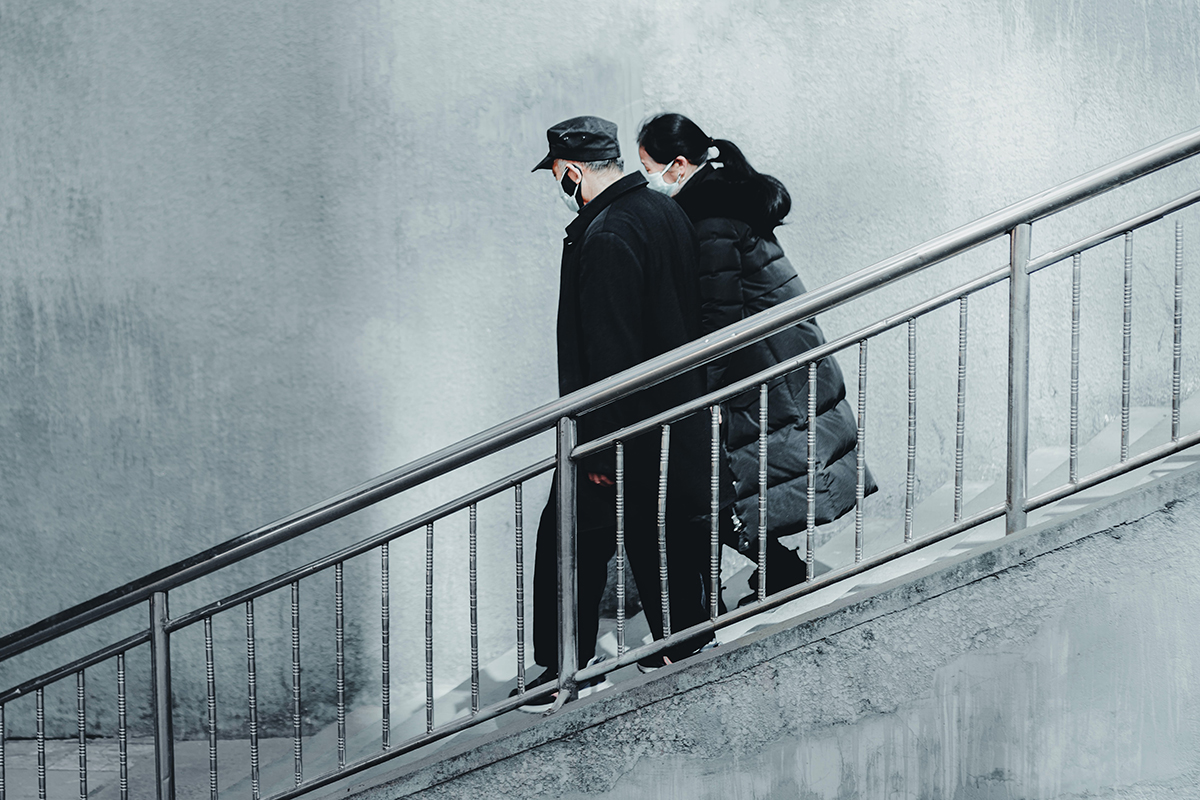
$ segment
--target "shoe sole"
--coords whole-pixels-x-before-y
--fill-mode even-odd
[[[687,658],[715,649],[719,647],[719,643],[716,639],[712,639],[692,654],[670,664],[654,665],[645,665],[637,661],[637,668],[643,674],[649,674],[665,667],[681,663]]]

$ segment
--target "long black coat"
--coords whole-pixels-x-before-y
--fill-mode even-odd
[[[763,200],[754,184],[727,179],[722,170],[707,165],[692,176],[675,198],[694,224],[699,240],[704,332],[709,333],[802,294],[805,289],[762,214]],[[768,535],[788,535],[807,528],[808,369],[799,369],[773,381],[768,388],[767,493]],[[857,474],[857,424],[846,399],[843,375],[833,357],[820,360],[816,377],[816,477],[815,520],[819,525],[836,519],[855,506]],[[758,478],[759,392],[754,391],[732,398],[726,405],[725,442],[733,475],[736,513],[746,525],[739,544],[745,549],[758,534]],[[710,389],[726,386],[824,343],[824,338],[815,320],[809,319],[712,364],[707,372]],[[868,495],[878,489],[868,470],[864,489]]]
[[[688,342],[701,335],[701,305],[695,232],[686,216],[672,200],[645,188],[646,178],[638,172],[621,178],[586,205],[567,228],[563,246],[557,328],[559,388],[564,396]],[[696,415],[672,425],[669,470],[669,499],[674,512],[700,515],[708,506],[709,442],[706,418]],[[585,415],[578,422],[581,443],[628,425],[702,394],[707,386],[704,370],[696,369]],[[626,444],[627,502],[652,502],[657,490],[660,437],[654,432]],[[582,471],[614,475],[614,457],[611,449],[581,465]],[[584,507],[590,492],[580,493],[580,522],[614,515],[607,503],[602,509]]]
[[[700,297],[695,234],[684,212],[670,199],[645,189],[646,178],[636,173],[620,179],[587,204],[569,226],[563,248],[558,319],[558,360],[560,392],[569,394],[683,344],[700,335]],[[674,631],[690,627],[707,618],[704,590],[709,528],[698,521],[708,506],[708,426],[703,417],[695,416],[672,424],[666,514],[667,561],[670,615]],[[625,443],[625,541],[630,564],[652,633],[659,638],[664,632],[657,529],[660,435],[656,430]],[[594,653],[600,603],[607,577],[607,565],[615,547],[615,489],[591,483],[582,474],[578,484],[578,630],[581,665]],[[704,369],[697,369],[580,417],[579,434],[582,443],[631,424],[704,393]],[[557,663],[557,580],[555,500],[553,491],[538,526],[534,587],[534,659],[547,667]],[[594,472],[615,477],[612,448],[580,464],[580,473]],[[685,657],[713,637],[710,632],[675,646],[667,655],[673,659]]]

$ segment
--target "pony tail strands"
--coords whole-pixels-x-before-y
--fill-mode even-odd
[[[731,141],[723,139],[715,139],[714,144],[718,151],[716,159],[723,165],[723,169],[730,170],[730,177],[747,182],[757,186],[763,199],[763,216],[769,220],[771,228],[778,227],[790,211],[791,205],[790,194],[782,183],[773,176],[757,172],[750,164],[740,149]]]
[[[724,139],[713,139],[713,146],[717,149],[718,154],[715,160],[721,163],[724,169],[730,170],[730,176],[739,180],[753,180],[758,174],[749,163],[740,149],[731,141]]]

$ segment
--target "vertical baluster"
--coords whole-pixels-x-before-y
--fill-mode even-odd
[[[965,294],[960,300],[957,405],[955,456],[955,480],[953,521],[957,522],[961,519],[963,502],[965,432],[966,408],[968,298]]]
[[[158,800],[174,800],[175,794],[172,681],[171,675],[170,637],[167,627],[169,620],[169,607],[168,596],[165,591],[152,593],[150,600],[150,651],[152,675],[152,699],[157,790]]]
[[[859,369],[857,444],[855,526],[855,563],[861,562],[863,555],[864,513],[865,491],[865,450],[866,428],[867,367],[868,341],[865,339],[860,342]],[[813,579],[809,574],[808,579]]]
[[[1009,351],[1006,489],[1006,536],[1024,529],[1027,517],[1026,502],[1028,475],[1029,387],[1030,317],[1030,279],[1028,270],[1031,236],[1031,227],[1028,223],[1016,226],[1010,233],[1010,262]]]
[[[556,552],[558,567],[558,607],[557,611],[558,635],[558,683],[560,690],[550,711],[555,712],[576,695],[575,675],[579,669],[578,602],[577,502],[579,467],[570,457],[578,442],[578,427],[576,421],[568,416],[560,418],[556,427],[556,457],[555,488],[557,503],[555,511],[557,533]]]
[[[215,666],[212,617],[204,617],[204,623],[207,712],[210,800],[218,800],[218,765]]]
[[[758,580],[757,599],[761,601],[766,595],[767,514],[768,446],[768,384],[760,384],[759,401],[758,478],[759,485],[758,504],[758,542],[759,546],[757,570]]]
[[[0,704],[0,800],[6,800],[7,795],[6,788],[6,774],[5,741],[6,737],[5,716],[5,708],[3,704]]]
[[[1181,400],[1182,342],[1183,294],[1183,235],[1182,222],[1177,219],[1175,223],[1174,284],[1174,326],[1172,388],[1172,417],[1171,436],[1173,442],[1177,442],[1180,434]]]
[[[1128,457],[1130,431],[1131,377],[1132,304],[1133,252],[1133,233],[1129,231],[1125,235],[1123,314],[1122,385],[1120,462],[1125,462]]]
[[[390,581],[390,541],[385,543],[380,547],[381,570],[381,621],[382,651],[381,708],[382,722],[381,741],[383,750],[390,750]]]
[[[810,362],[808,366],[807,439],[807,455],[806,498],[807,502],[806,521],[806,575],[810,576],[814,573],[816,486],[816,442],[817,362]]]
[[[79,729],[79,800],[88,800],[88,700],[83,668],[76,673],[76,695],[77,721]]]
[[[247,648],[247,659],[248,703],[252,797],[256,800],[260,797],[260,791],[257,692],[255,637],[253,599],[248,599],[245,605]]]
[[[519,483],[515,487],[514,496],[516,568],[517,666],[518,693],[523,693],[525,688],[525,615],[524,565],[523,516],[523,485]]]
[[[117,678],[119,769],[119,800],[128,800],[129,795],[128,774],[128,744],[127,721],[126,676],[125,653],[117,654]],[[215,793],[212,800],[216,800]]]
[[[434,723],[433,652],[433,571],[434,523],[430,522],[426,527],[426,564],[425,599],[425,672],[426,694],[426,732],[432,732]]]
[[[302,709],[301,698],[300,633],[300,585],[298,580],[291,583],[291,599],[292,701],[292,734],[294,777],[294,786],[300,786],[303,780],[302,739],[301,716]]]
[[[479,712],[480,693],[478,615],[477,586],[477,507],[474,503],[469,506],[469,597],[470,619],[471,673],[472,716]]]
[[[39,791],[39,800],[47,800],[46,773],[45,711],[44,706],[44,688],[37,688],[36,693],[36,737],[37,759],[37,771]]]
[[[615,443],[616,521],[616,534],[617,610],[617,632],[618,657],[625,653],[625,614],[626,592],[625,507],[625,482],[624,443],[619,441]]]
[[[346,727],[345,668],[344,595],[344,562],[337,562],[335,566],[335,662],[336,672],[335,676],[337,703],[336,713],[337,727],[337,745],[338,769],[344,769],[346,762]]]
[[[85,670],[80,670],[77,674],[77,718],[80,800],[87,800],[88,786],[87,776],[88,772],[87,763],[86,724],[86,701]]]
[[[670,598],[669,593],[666,528],[666,521],[670,432],[670,425],[663,425],[661,429],[660,464],[658,503],[658,530],[660,581],[662,608],[663,637],[671,636]]]
[[[720,422],[720,406],[715,404],[710,408],[711,424],[710,457],[711,461],[710,494],[710,582],[708,587],[710,617],[715,620],[719,611],[720,581]]]
[[[1076,253],[1072,259],[1072,295],[1070,399],[1069,481],[1072,485],[1078,482],[1079,434],[1079,384],[1080,350],[1081,294],[1081,253]]]
[[[917,358],[916,318],[908,320],[908,417],[907,422],[908,430],[905,505],[904,530],[904,542],[910,542],[913,537],[913,516],[915,496],[915,483],[917,428],[916,416],[917,412],[916,372]]]

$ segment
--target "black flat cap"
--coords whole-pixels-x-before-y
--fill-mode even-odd
[[[563,121],[548,129],[547,136],[549,147],[548,153],[531,171],[550,168],[555,159],[564,159],[578,161],[603,161],[621,157],[617,134],[617,125],[607,120],[593,116],[580,116]]]

